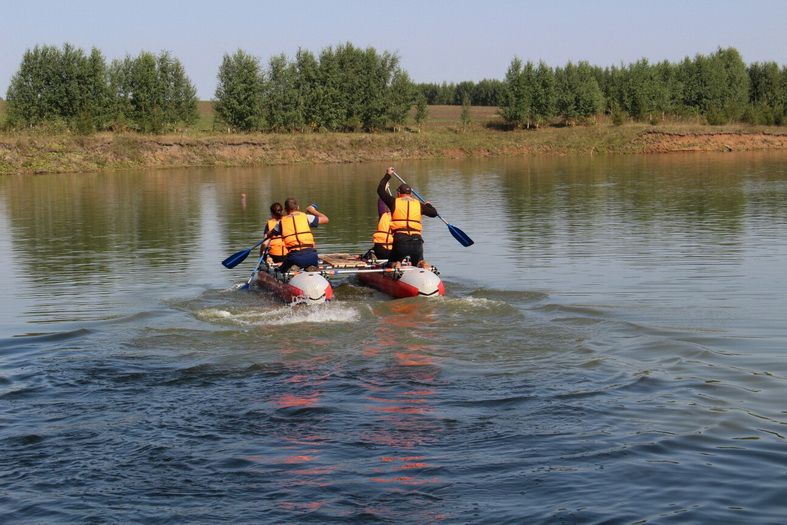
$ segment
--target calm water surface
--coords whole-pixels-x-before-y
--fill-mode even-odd
[[[477,242],[471,249],[457,244],[440,221],[426,221],[426,259],[440,268],[449,292],[443,300],[391,300],[348,279],[334,282],[338,302],[313,308],[283,306],[264,293],[235,290],[252,270],[253,258],[231,271],[219,265],[227,255],[256,243],[269,203],[291,195],[317,203],[332,221],[317,233],[321,251],[365,251],[377,217],[374,190],[385,165],[169,171],[1,178],[0,185],[0,518],[3,523],[355,523],[785,523],[787,509],[787,154],[729,154],[401,164],[398,172]]]

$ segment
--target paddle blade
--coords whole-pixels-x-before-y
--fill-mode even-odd
[[[448,228],[450,232],[457,241],[465,247],[468,247],[474,244],[474,241],[461,230],[458,228],[448,223]]]
[[[234,254],[223,260],[221,264],[225,267],[229,269],[233,268],[245,260],[248,256],[251,251],[251,248],[249,249],[242,250]]]

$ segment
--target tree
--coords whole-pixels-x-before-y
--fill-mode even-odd
[[[527,84],[526,74],[527,66],[523,67],[522,61],[518,57],[514,57],[506,72],[499,110],[500,114],[506,123],[510,124],[516,127],[523,126],[528,119],[532,109],[532,98],[531,85]],[[532,71],[532,64],[528,63]]]
[[[396,129],[404,125],[408,114],[413,105],[415,94],[414,86],[406,72],[398,70],[394,72],[390,85],[388,101],[387,118],[391,126]]]
[[[594,74],[592,67],[586,62],[581,62],[576,65],[570,62],[564,68],[556,70],[557,90],[556,104],[558,112],[566,122],[572,124],[576,118],[590,118],[601,112],[604,104],[603,95]]]
[[[260,129],[262,116],[262,75],[260,65],[257,58],[239,49],[232,55],[225,54],[218,71],[218,82],[215,94],[216,101],[214,106],[217,118],[232,128],[242,131],[252,131]]]
[[[109,69],[109,82],[114,100],[113,109],[113,119],[117,127],[129,126],[138,131],[158,133],[182,124],[191,124],[198,118],[196,90],[188,78],[180,61],[166,51],[157,56],[149,52],[142,51],[137,57],[126,56],[123,60],[114,60]]]
[[[419,93],[416,98],[415,117],[414,115],[415,122],[418,127],[418,131],[420,132],[422,124],[424,123],[428,116],[428,109],[426,97],[421,93]]]
[[[750,87],[749,92],[750,107],[747,109],[746,120],[752,123],[761,124],[776,124],[782,122],[784,113],[784,97],[787,86],[783,86],[781,73],[778,65],[772,61],[764,63],[753,63],[748,67],[749,83]]]
[[[471,122],[471,117],[470,112],[471,104],[469,95],[466,94],[462,102],[462,108],[460,117],[463,133],[467,127]]]
[[[284,54],[271,57],[268,68],[263,78],[262,91],[262,107],[264,120],[268,129],[279,132],[285,131],[302,130],[305,124],[303,105],[300,101],[297,83],[297,70],[295,64],[287,60]]]
[[[460,105],[464,104],[465,97],[469,99],[470,103],[474,103],[473,96],[474,91],[476,86],[474,82],[470,81],[462,81],[457,84],[454,91],[454,100],[451,104]]]
[[[341,130],[346,120],[347,109],[341,83],[341,66],[336,53],[331,47],[327,47],[320,53],[318,69],[319,86],[315,103],[319,127],[331,131]]]
[[[106,64],[100,51],[94,48],[88,56],[81,50],[66,43],[61,50],[53,46],[38,46],[25,52],[19,69],[12,78],[7,93],[7,121],[14,126],[36,126],[47,123],[61,122],[69,128],[82,132],[89,132],[106,127],[110,104]]]
[[[484,79],[475,84],[471,96],[471,101],[474,105],[481,106],[499,106],[504,84],[501,80],[493,79]]]
[[[197,121],[199,117],[197,105],[196,89],[186,75],[185,70],[180,62],[169,53],[165,51],[157,57],[157,66],[159,83],[162,96],[161,104],[164,109],[164,122],[171,126],[181,123],[189,125]]]
[[[554,71],[542,61],[541,61],[535,71],[534,76],[534,82],[532,96],[532,115],[537,127],[544,122],[554,116],[556,105],[556,84]]]
[[[319,64],[314,54],[306,50],[299,49],[296,55],[295,61],[296,73],[296,88],[298,92],[298,100],[305,129],[314,130],[320,128],[319,107],[320,91]]]

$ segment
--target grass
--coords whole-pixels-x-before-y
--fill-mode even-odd
[[[511,156],[653,153],[676,151],[737,151],[761,149],[787,149],[787,134],[785,128],[741,125],[727,126],[708,126],[696,121],[665,121],[657,125],[629,122],[616,126],[609,119],[601,118],[593,125],[563,127],[558,124],[529,130],[504,130],[496,107],[472,107],[468,127],[461,124],[461,106],[430,106],[427,120],[419,127],[411,120],[399,132],[361,133],[297,133],[279,134],[263,133],[233,134],[214,129],[213,103],[204,101],[199,103],[200,118],[193,126],[180,132],[162,135],[146,135],[134,133],[100,133],[84,136],[53,129],[38,129],[22,132],[0,131],[0,174],[95,171],[105,169],[160,168],[199,166],[252,166],[299,163],[345,163],[371,161],[397,161],[405,159],[506,157]],[[0,112],[4,111],[4,103],[0,102]]]

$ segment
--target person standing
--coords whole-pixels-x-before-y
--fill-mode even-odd
[[[294,198],[290,197],[285,200],[284,209],[286,214],[280,220],[277,225],[266,234],[266,243],[277,234],[281,236],[287,252],[280,266],[277,270],[281,272],[287,272],[293,265],[308,271],[314,271],[309,267],[317,268],[319,262],[315,243],[311,228],[317,227],[322,224],[326,224],[330,221],[326,215],[316,209],[316,205],[312,204],[305,209],[306,213],[300,211],[298,201]]]
[[[428,202],[422,203],[412,195],[412,188],[404,182],[397,189],[397,196],[394,197],[387,193],[386,186],[391,178],[395,171],[393,167],[389,167],[378,185],[377,192],[379,197],[388,207],[391,211],[390,230],[392,234],[392,247],[388,259],[388,265],[396,267],[401,265],[401,261],[409,256],[412,265],[424,268],[430,267],[423,258],[422,216],[437,217],[437,210]]]

